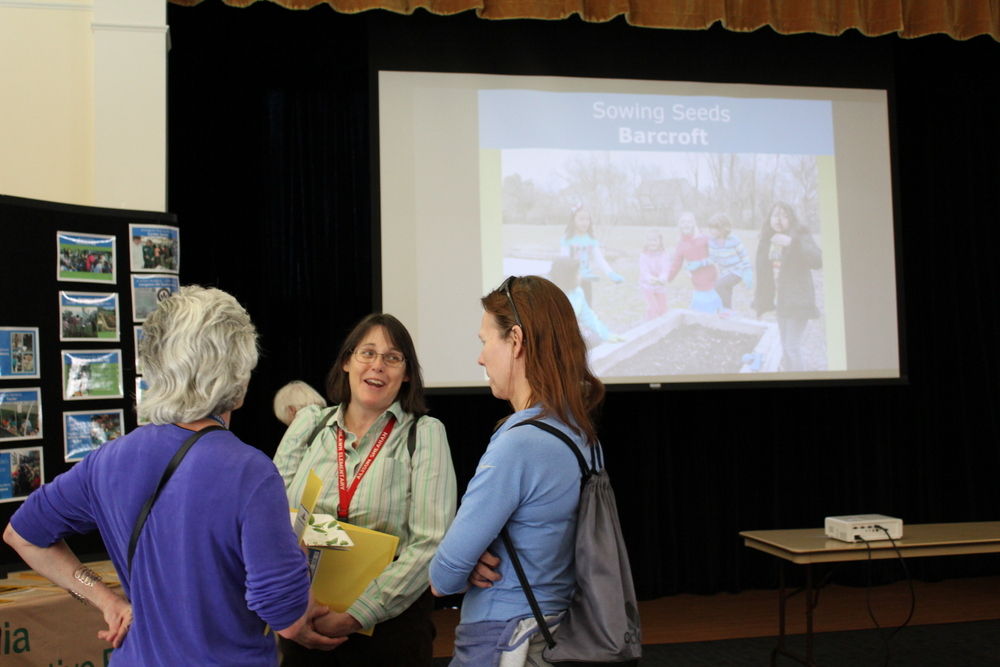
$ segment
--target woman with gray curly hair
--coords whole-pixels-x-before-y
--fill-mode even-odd
[[[11,520],[3,536],[28,565],[80,599],[101,608],[109,628],[98,635],[115,646],[110,665],[236,664],[272,667],[277,664],[275,641],[264,633],[267,626],[312,648],[332,649],[344,640],[320,636],[313,626],[327,610],[311,602],[307,564],[290,524],[283,483],[273,463],[260,451],[243,443],[228,430],[231,412],[241,406],[258,357],[257,334],[244,308],[230,295],[217,289],[187,286],[161,303],[145,322],[139,353],[149,387],[138,414],[150,423],[90,453],[79,464],[30,495]],[[122,583],[127,600],[104,585],[69,549],[63,538],[99,529]]]

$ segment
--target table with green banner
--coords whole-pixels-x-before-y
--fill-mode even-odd
[[[0,581],[0,666],[36,667],[106,667],[111,654],[111,644],[98,638],[98,632],[107,628],[103,615],[97,608],[77,601],[66,592],[33,571],[11,572],[8,577]],[[113,588],[120,588],[117,575],[109,560],[87,564]]]

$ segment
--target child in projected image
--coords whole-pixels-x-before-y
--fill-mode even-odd
[[[651,320],[668,312],[667,287],[670,263],[670,258],[664,246],[662,231],[657,228],[653,228],[647,234],[645,245],[640,255],[639,262],[640,277],[639,282],[640,291],[647,305],[646,320]]]
[[[624,283],[624,278],[613,270],[604,257],[599,244],[593,233],[593,221],[588,210],[581,205],[575,205],[572,210],[570,220],[561,243],[560,254],[578,261],[582,288],[588,304],[593,304],[592,282],[599,280],[599,275],[593,271],[597,268],[604,273],[616,284]]]
[[[715,314],[722,306],[722,302],[714,288],[718,272],[709,257],[708,246],[708,236],[700,231],[693,213],[685,210],[678,219],[678,229],[680,237],[672,259],[668,280],[672,281],[683,268],[690,272],[692,284],[694,288],[690,308],[695,311]]]
[[[587,343],[593,343],[597,339],[604,342],[618,343],[626,341],[624,337],[610,332],[606,325],[602,322],[590,307],[581,285],[579,262],[574,259],[566,257],[554,259],[548,276],[549,280],[565,292],[572,306],[582,333]]]
[[[708,251],[710,259],[714,262],[720,275],[715,284],[715,288],[722,302],[722,308],[718,311],[721,318],[729,318],[733,316],[732,303],[733,287],[742,281],[748,290],[753,290],[753,273],[748,255],[742,242],[732,231],[732,223],[725,213],[717,213],[708,221],[709,235]]]
[[[775,309],[783,352],[782,371],[791,372],[808,370],[802,343],[804,331],[809,320],[819,317],[812,271],[822,268],[822,253],[808,229],[799,222],[793,208],[785,202],[775,202],[763,224],[756,256],[757,285],[753,305],[758,317]]]

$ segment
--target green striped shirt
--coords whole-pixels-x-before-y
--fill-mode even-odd
[[[396,558],[347,611],[367,628],[398,615],[412,604],[428,587],[428,567],[432,557],[454,517],[456,509],[457,484],[444,426],[439,420],[425,416],[418,421],[414,454],[411,461],[406,438],[415,417],[403,410],[397,401],[373,424],[354,448],[357,437],[345,429],[346,480],[349,486],[391,416],[396,416],[397,421],[388,439],[360,482],[350,504],[348,523],[398,536],[399,542]],[[321,409],[317,405],[300,409],[281,441],[274,460],[284,480],[290,508],[298,507],[309,471],[313,470],[325,483],[313,512],[336,516],[339,507],[338,468],[336,448],[337,430],[345,427],[343,406]],[[337,412],[310,446],[305,440],[331,409]]]

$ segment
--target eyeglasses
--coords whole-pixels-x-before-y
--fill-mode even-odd
[[[374,363],[378,357],[382,357],[383,362],[386,366],[393,367],[400,367],[406,362],[405,358],[397,352],[378,353],[371,349],[360,349],[352,352],[355,358],[361,363],[370,365]]]
[[[501,287],[504,291],[509,302],[512,308],[514,317],[517,324],[522,330],[522,337],[527,333],[521,320],[514,300],[512,296],[511,289],[516,278],[515,276],[509,276],[504,282]]]

